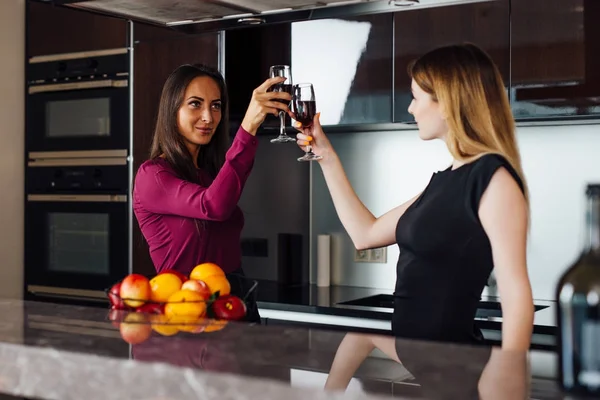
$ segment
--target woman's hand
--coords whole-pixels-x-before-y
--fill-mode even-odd
[[[309,145],[314,153],[323,157],[321,161],[325,161],[333,155],[334,151],[320,124],[320,113],[317,113],[314,118],[312,126],[304,128],[300,122],[296,122],[295,127],[302,132],[297,134],[297,143],[305,152],[309,150]]]
[[[288,105],[292,98],[291,94],[284,92],[267,92],[268,89],[275,84],[281,83],[285,81],[286,77],[276,77],[268,79],[262,84],[254,90],[246,113],[241,125],[250,134],[255,135],[258,129],[263,122],[267,114],[271,114],[278,116],[280,111],[285,112],[292,117],[294,116],[289,109]],[[277,99],[286,101],[284,102],[275,101]]]

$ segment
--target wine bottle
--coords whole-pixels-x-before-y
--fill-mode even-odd
[[[557,307],[558,347],[559,358],[558,369],[559,384],[564,391],[579,394],[600,394],[600,183],[587,186],[586,241],[582,253],[576,261],[563,275],[559,281],[556,292]]]

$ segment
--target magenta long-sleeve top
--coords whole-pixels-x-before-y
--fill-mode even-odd
[[[231,272],[241,267],[241,254],[240,237],[244,222],[243,214],[238,205],[243,188],[252,168],[258,143],[256,138],[240,127],[226,156],[225,163],[214,179],[204,170],[198,169],[200,185],[179,178],[168,162],[160,157],[142,163],[136,175],[133,194],[133,209],[141,230],[149,246],[150,254],[157,272],[172,269],[187,275],[197,265],[204,262],[214,262],[226,272]]]

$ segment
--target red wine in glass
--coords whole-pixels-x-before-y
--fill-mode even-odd
[[[279,77],[285,77],[286,79],[284,82],[274,85],[266,91],[270,92],[286,92],[292,94],[293,87],[292,86],[291,68],[287,65],[275,65],[270,67],[269,74],[270,78]],[[285,131],[285,113],[282,111],[279,112],[280,124],[280,131],[279,136],[271,140],[271,143],[277,143],[296,142],[295,138],[288,136]],[[289,104],[286,100],[278,100],[280,103]]]
[[[293,93],[293,98],[292,102],[294,115],[296,120],[302,123],[303,128],[308,128],[312,127],[314,118],[316,113],[316,102],[313,85],[309,83],[294,84]],[[298,158],[298,161],[312,161],[321,159],[323,158],[312,151],[312,146],[307,145],[307,151],[304,156]]]
[[[308,127],[312,126],[313,122],[316,112],[316,101],[307,100],[309,101],[295,101],[295,119],[301,123],[303,127]]]
[[[286,92],[292,95],[293,85],[289,84],[275,84],[268,89],[267,92]],[[281,99],[273,99],[273,100],[286,104],[290,103],[289,102],[285,100]]]

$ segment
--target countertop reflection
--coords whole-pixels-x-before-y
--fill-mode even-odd
[[[230,322],[219,329],[189,326],[176,332],[169,332],[148,324],[128,325],[128,340],[137,344],[131,345],[124,340],[124,325],[108,320],[108,310],[43,303],[12,301],[0,301],[0,366],[0,392],[15,395],[26,395],[38,398],[72,398],[74,388],[81,387],[93,369],[103,384],[86,389],[86,400],[106,398],[107,393],[119,393],[119,398],[133,398],[134,394],[128,382],[142,378],[145,385],[136,388],[135,398],[153,398],[168,387],[171,395],[163,398],[198,398],[198,386],[203,388],[203,398],[212,399],[211,388],[223,379],[230,389],[216,393],[214,399],[236,398],[236,391],[244,391],[244,398],[253,398],[248,394],[255,385],[262,399],[277,398],[336,398],[340,393],[324,392],[324,384],[329,375],[333,359],[346,333],[342,332],[294,328],[283,326],[255,326]],[[506,352],[498,348],[468,346],[397,339],[385,335],[386,340],[392,341],[402,362],[398,363],[377,352],[372,353],[358,368],[345,394],[349,398],[375,398],[379,396],[410,399],[526,399],[566,399],[553,380],[537,376],[531,365],[531,353]],[[44,364],[45,359],[52,361],[52,366]],[[553,359],[554,353],[543,353]],[[148,390],[146,397],[139,390]]]

